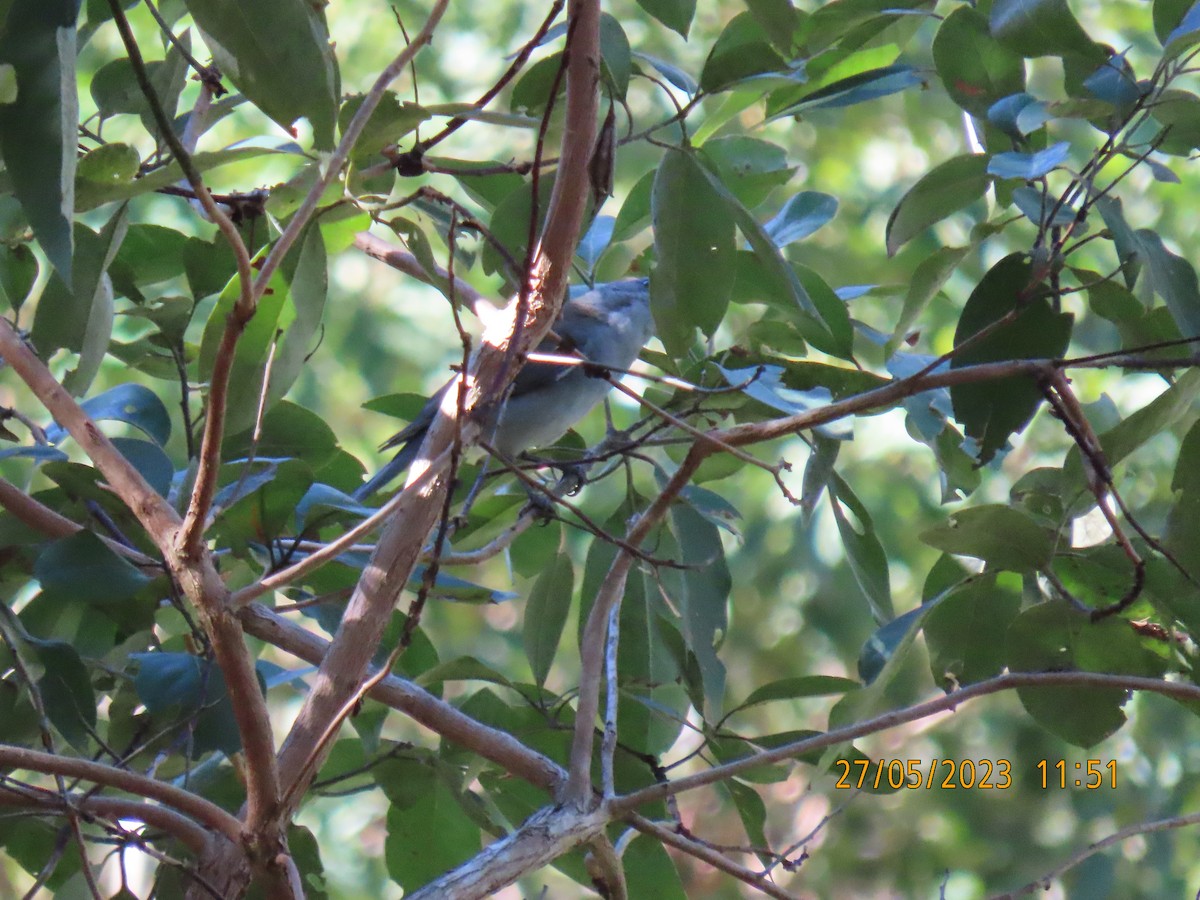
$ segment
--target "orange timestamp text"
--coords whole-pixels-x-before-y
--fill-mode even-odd
[[[854,760],[838,759],[834,767],[841,772],[834,789],[890,788],[897,789],[1007,789],[1013,786],[1011,761],[1004,759],[987,759],[973,760],[935,759],[931,760],[911,759],[873,760],[862,758]]]

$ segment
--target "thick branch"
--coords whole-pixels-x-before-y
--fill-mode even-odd
[[[423,444],[418,459],[410,471],[410,480],[426,477],[424,489],[406,488],[393,521],[387,526],[352,597],[313,686],[280,753],[280,767],[288,781],[286,794],[297,800],[303,796],[307,772],[317,772],[323,751],[318,749],[326,727],[361,683],[398,597],[420,555],[425,539],[437,520],[447,488],[444,465],[423,476],[433,460],[443,460],[456,439],[468,445],[479,439],[479,425],[470,419],[459,429],[457,391],[451,389]],[[472,386],[487,385],[492,397],[473,397],[467,411],[478,409],[482,400],[497,402],[516,373],[507,359],[525,353],[550,330],[566,287],[569,265],[579,233],[588,188],[587,169],[590,144],[561,167],[547,219],[546,235],[529,279],[534,287],[526,321],[514,322],[517,304],[504,316],[497,316],[485,331],[484,342],[466,377]],[[585,129],[580,121],[585,115],[593,121],[598,104],[598,9],[593,1],[573,4],[571,16],[583,16],[576,31],[584,35],[574,77],[568,77],[568,131],[564,143],[588,139],[594,124]],[[590,78],[580,79],[585,63],[590,66]],[[515,331],[520,338],[508,346]]]
[[[475,900],[487,897],[525,875],[549,864],[570,850],[600,835],[610,818],[604,809],[584,813],[569,807],[548,807],[534,814],[513,834],[492,844],[458,868],[428,884],[413,894],[411,900],[433,900],[452,897],[456,900]]]

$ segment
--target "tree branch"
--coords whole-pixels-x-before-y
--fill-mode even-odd
[[[1152,692],[1183,701],[1200,702],[1200,686],[1145,677],[1074,671],[1060,672],[1028,672],[1006,673],[956,690],[942,697],[880,715],[861,722],[755,754],[673,781],[659,783],[618,798],[610,804],[617,813],[631,812],[639,806],[734,777],[753,768],[794,758],[944,712],[953,711],[962,703],[995,693],[1027,687],[1063,686],[1104,688]]]
[[[216,831],[235,844],[240,843],[243,836],[243,826],[239,820],[211,802],[190,792],[142,775],[103,764],[4,744],[0,744],[0,765],[8,769],[20,769],[80,779],[122,790],[140,797],[157,801]]]

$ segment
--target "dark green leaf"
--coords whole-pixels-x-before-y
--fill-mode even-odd
[[[10,306],[14,314],[18,313],[34,284],[39,270],[37,258],[24,243],[11,246],[0,246],[0,300]]]
[[[574,590],[574,572],[571,559],[564,546],[560,546],[558,554],[534,583],[526,606],[523,630],[523,645],[536,682],[540,687],[545,684],[558,647],[570,608]]]
[[[971,247],[942,247],[921,260],[910,279],[903,305],[887,349],[890,355],[907,338],[910,327],[915,323],[926,306],[940,290],[969,252]]]
[[[1011,670],[1024,672],[1083,671],[1106,672],[1146,677],[1162,677],[1163,660],[1143,646],[1142,639],[1120,618],[1110,618],[1091,623],[1088,616],[1060,602],[1047,602],[1024,610],[1009,628],[1007,638],[1008,665]],[[1022,688],[1018,693],[1028,713],[1045,728],[1072,744],[1089,748],[1118,730],[1126,719],[1122,709],[1130,695],[1122,689],[1100,689],[1077,687]]]
[[[926,604],[911,610],[880,626],[863,645],[858,662],[858,673],[865,685],[878,689],[886,682],[881,677],[885,671],[894,673],[897,662],[906,654],[925,615],[933,608],[933,604]],[[854,704],[862,691],[850,693],[839,703],[839,707],[846,703]]]
[[[126,210],[122,206],[97,235],[82,225],[76,225],[76,253],[71,286],[55,274],[51,279],[38,304],[34,322],[33,339],[42,352],[64,347],[79,354],[78,366],[63,379],[64,386],[77,396],[85,392],[97,372],[110,341],[114,313],[112,285],[107,270],[122,242],[127,224]]]
[[[687,646],[699,664],[703,680],[706,714],[719,714],[724,694],[726,670],[716,654],[717,646],[724,636],[728,623],[727,605],[731,580],[718,529],[688,506],[676,503],[671,512],[671,528],[678,545],[679,558],[688,568],[662,572],[662,582],[680,617],[680,628]]]
[[[1141,242],[1135,232],[1127,223],[1124,217],[1121,200],[1110,197],[1098,197],[1095,201],[1095,205],[1102,217],[1107,228],[1112,234],[1112,239],[1117,252],[1126,286],[1132,290],[1136,282],[1142,263],[1140,256],[1142,249]]]
[[[36,683],[50,723],[76,748],[82,750],[88,747],[90,731],[94,731],[97,720],[95,695],[89,674],[79,654],[73,646],[65,642],[50,640],[43,641],[30,638],[28,642],[34,650],[43,669],[43,673]]]
[[[723,198],[713,190],[701,164],[691,152],[673,150],[665,154],[655,177],[652,195],[652,208],[658,264],[653,271],[651,281],[651,304],[657,328],[656,333],[671,353],[682,356],[690,346],[697,326],[706,335],[712,335],[724,317],[730,298],[734,276],[734,221]]]
[[[530,115],[540,115],[544,112],[551,99],[550,93],[552,89],[557,91],[556,96],[561,96],[565,91],[565,79],[561,75],[563,67],[563,53],[559,51],[538,61],[527,69],[514,86],[510,99],[510,108],[515,112],[524,112]]]
[[[862,686],[857,681],[834,676],[812,675],[792,677],[770,682],[754,690],[736,709],[740,711],[760,704],[782,700],[790,700],[844,693]]]
[[[1094,61],[1093,65],[1100,65],[1108,54],[1086,34],[1071,12],[1066,0],[997,0],[991,6],[990,21],[991,32],[1001,43],[1025,57],[1080,55]]]
[[[384,148],[395,144],[431,117],[429,110],[411,101],[401,101],[395,92],[387,90],[369,117],[353,148],[352,159],[358,163],[379,156]],[[349,97],[342,103],[338,116],[339,132],[344,132],[362,104],[365,95],[357,94]]]
[[[169,441],[171,430],[170,415],[157,395],[144,386],[136,384],[123,384],[83,402],[82,407],[94,420],[120,421],[140,429],[162,447]],[[59,425],[47,430],[47,436],[55,443],[66,435]]]
[[[629,191],[615,219],[611,241],[618,242],[626,240],[634,236],[651,224],[651,214],[652,190],[656,171],[651,171],[644,174]]]
[[[68,595],[74,599],[96,604],[117,604],[128,600],[152,580],[114,552],[90,531],[82,530],[75,534],[47,545],[38,556],[34,566],[34,574],[45,590]]]
[[[1004,638],[1009,626],[1020,610],[1021,596],[1019,588],[992,574],[986,573],[969,580],[949,592],[924,620],[923,631],[930,658],[930,669],[935,681],[947,691],[1000,674],[1005,664]]]
[[[1200,336],[1200,286],[1195,269],[1188,260],[1167,250],[1160,236],[1150,229],[1140,229],[1136,233],[1140,253],[1155,292],[1162,298],[1184,337]]]
[[[716,93],[744,79],[765,73],[786,70],[785,61],[775,50],[760,24],[750,12],[742,12],[729,21],[713,46],[704,64],[700,78],[700,86],[705,92]]]
[[[952,100],[971,115],[982,116],[1000,99],[1023,90],[1025,85],[1024,62],[1020,55],[1001,45],[990,33],[986,16],[971,6],[957,7],[942,23],[933,41],[933,57],[938,74]]]
[[[734,195],[741,204],[748,208],[754,208],[764,201],[770,193],[790,180],[797,168],[789,163],[786,150],[778,144],[746,136],[739,135],[711,139],[705,143],[702,152],[704,159],[711,162],[722,185]]]
[[[993,266],[973,291],[962,312],[955,335],[955,346],[960,345],[987,329],[986,333],[957,354],[951,364],[955,368],[982,363],[1016,359],[1057,357],[1067,348],[1074,317],[1067,313],[1056,312],[1045,298],[1027,298],[1032,288],[1033,267],[1021,254],[1011,254]],[[951,390],[955,419],[964,427],[966,434],[979,442],[978,458],[985,465],[1006,443],[1009,436],[1025,427],[1042,401],[1041,390],[1032,378],[1020,376],[986,383],[955,385]],[[1012,321],[997,327],[996,323],[1012,311],[1016,313]]]
[[[985,193],[989,180],[987,174],[988,156],[969,154],[952,158],[927,173],[906,193],[889,217],[886,230],[886,241],[889,254],[895,254],[900,247],[934,223],[980,199]]]
[[[696,4],[695,0],[637,0],[640,7],[660,22],[678,33],[686,39],[695,12]]]
[[[608,13],[602,13],[600,24],[600,39],[601,57],[604,68],[611,80],[615,95],[623,99],[627,91],[632,70],[632,59],[629,41],[619,21]]]
[[[470,858],[480,848],[480,829],[462,808],[462,801],[439,777],[431,777],[430,767],[415,760],[389,760],[384,788],[407,786],[403,796],[388,792],[392,803],[388,811],[384,858],[389,876],[409,893]],[[384,767],[379,766],[376,770],[381,779]],[[437,840],[428,839],[436,834]]]
[[[629,843],[621,858],[629,897],[653,898],[657,900],[688,900],[689,895],[681,879],[674,860],[662,842],[650,836],[640,835]]]
[[[890,590],[888,559],[876,533],[869,512],[846,482],[834,472],[829,486],[832,508],[847,560],[856,581],[866,597],[876,620],[880,622],[891,620],[894,614]],[[851,522],[843,509],[843,504],[852,513],[857,524]]]
[[[290,131],[296,119],[307,118],[312,126],[315,146],[322,150],[332,150],[340,89],[339,74],[321,7],[299,0],[186,0],[189,12],[202,31],[215,63],[240,91],[283,128]]]
[[[800,18],[789,0],[745,0],[746,7],[756,19],[764,32],[781,55],[786,58],[790,58],[794,55],[795,45],[795,34]]]
[[[771,107],[770,118],[794,116],[806,111],[822,108],[841,108],[878,99],[914,87],[925,85],[925,76],[914,67],[904,64],[895,64],[870,70],[839,80],[806,94],[803,98],[788,103],[781,108]]]
[[[174,467],[170,459],[158,444],[143,440],[119,436],[111,438],[113,444],[157,493],[164,498],[168,496],[174,474]]]
[[[950,516],[946,523],[927,530],[920,535],[922,541],[944,552],[975,557],[984,560],[990,567],[1020,572],[1036,571],[1047,565],[1053,556],[1054,540],[1051,532],[1017,509],[1000,505],[987,505],[963,509]]]
[[[40,246],[64,283],[72,283],[74,185],[75,181],[78,104],[75,77],[77,0],[13,0],[0,30],[0,64],[11,65],[18,89],[14,102],[0,104],[0,152],[15,192]]]
[[[1176,492],[1176,498],[1168,516],[1163,542],[1174,558],[1187,570],[1194,573],[1200,571],[1200,421],[1189,429],[1180,447],[1171,484],[1172,490]]]

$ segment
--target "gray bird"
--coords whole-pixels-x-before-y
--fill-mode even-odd
[[[610,382],[587,371],[587,366],[529,362],[518,373],[489,442],[503,455],[512,458],[529,449],[549,446],[603,400],[610,388]],[[621,370],[629,368],[653,333],[648,278],[607,283],[567,301],[551,335],[536,348],[536,353],[578,356],[594,364]],[[439,408],[449,383],[434,395],[410,424],[382,445],[381,449],[401,448],[394,458],[353,493],[356,499],[364,499],[386,485],[409,466],[416,456],[422,441]]]

